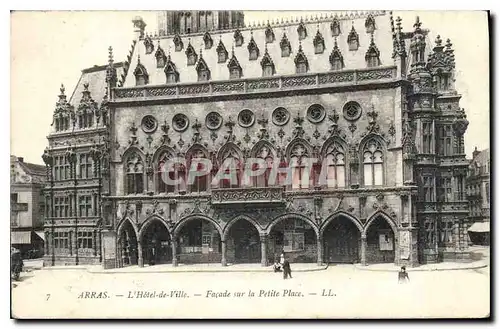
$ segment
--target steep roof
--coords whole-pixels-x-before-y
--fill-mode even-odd
[[[211,80],[229,80],[229,72],[226,62],[218,64],[217,47],[220,39],[228,50],[234,45],[234,52],[242,68],[245,78],[257,78],[262,76],[262,68],[260,64],[266,44],[266,35],[267,25],[241,28],[244,41],[241,46],[235,46],[234,35],[235,30],[215,31],[210,35],[215,44],[209,49],[205,49],[203,38],[206,33],[199,33],[179,36],[185,46],[190,41],[197,53],[203,48],[203,58],[211,72]],[[365,25],[367,14],[356,16],[352,15],[338,16],[337,19],[340,24],[341,34],[337,38],[338,47],[343,55],[345,69],[357,69],[366,68],[365,55],[370,46],[371,34],[367,32]],[[334,38],[330,27],[335,17],[302,21],[308,34],[306,38],[300,41],[304,54],[309,62],[309,72],[313,73],[329,71],[331,69],[329,57],[334,47]],[[296,70],[294,61],[299,47],[299,37],[297,29],[300,24],[299,20],[292,22],[287,22],[271,25],[275,38],[272,43],[267,43],[267,50],[274,63],[276,75],[288,75],[295,74]],[[392,53],[393,45],[390,17],[383,12],[374,12],[376,28],[373,35],[375,44],[380,51],[380,59],[381,65],[393,65]],[[196,66],[187,65],[187,57],[184,50],[176,51],[172,36],[167,37],[155,37],[155,47],[159,44],[170,56],[179,73],[179,82],[197,82],[197,76]],[[140,63],[145,66],[149,74],[149,85],[161,85],[166,83],[164,68],[157,68],[154,52],[147,54],[144,40],[139,40],[135,46],[130,62],[130,69],[134,70],[140,55]],[[355,51],[349,51],[347,39],[349,32],[354,28],[359,37],[359,48]],[[247,47],[251,39],[252,34],[256,44],[261,51],[257,60],[249,60],[249,51]],[[290,43],[292,51],[288,57],[282,57],[280,42],[285,32]],[[314,39],[318,31],[324,39],[325,48],[322,53],[315,54]],[[131,87],[136,85],[134,74],[128,73],[125,79],[123,87]]]

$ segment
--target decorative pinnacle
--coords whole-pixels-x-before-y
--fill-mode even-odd
[[[84,91],[88,91],[89,84],[90,83],[86,82],[82,85],[84,86]]]
[[[450,39],[448,38],[446,41],[446,46],[447,50],[451,50],[451,48],[453,44],[452,44]]]
[[[60,89],[61,95],[64,95],[65,89],[64,85],[62,83]]]
[[[401,34],[402,28],[401,24],[402,20],[401,17],[398,16],[396,19],[397,30],[399,34],[400,32]]]
[[[437,35],[435,42],[437,47],[441,46],[442,42],[440,35]]]
[[[420,30],[421,24],[419,16],[416,16],[416,20],[413,26],[415,29],[416,30]]]
[[[108,59],[109,64],[112,65],[113,61],[113,48],[110,46],[109,45],[108,52],[109,52]]]

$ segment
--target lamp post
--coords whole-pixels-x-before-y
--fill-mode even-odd
[[[70,165],[70,169],[71,175],[74,179],[74,198],[75,220],[75,239],[76,243],[75,252],[75,265],[79,265],[79,261],[78,248],[79,250],[78,241],[78,220],[77,197],[77,185],[76,168],[77,156],[72,147],[68,147],[68,149],[66,153],[66,157]]]
[[[54,234],[54,195],[53,190],[54,190],[53,167],[53,156],[50,154],[49,149],[45,148],[42,158],[47,168],[47,172],[50,173],[50,196],[51,194],[50,201],[50,207],[51,211],[50,215],[52,224],[51,227],[51,239],[52,237],[51,246],[51,250],[52,252],[51,263],[53,267],[55,264],[55,257]]]

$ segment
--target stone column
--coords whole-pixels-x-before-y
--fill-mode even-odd
[[[226,253],[226,242],[227,241],[223,240],[221,242],[221,255],[222,253],[221,261],[221,265],[223,266],[227,266]]]
[[[320,266],[323,264],[323,239],[321,236],[317,238],[317,265]]]
[[[177,241],[176,237],[173,237],[172,242],[172,265],[174,266],[178,266],[177,253]]]
[[[267,251],[267,234],[263,233],[265,234],[260,234],[261,250],[261,266],[266,267],[264,266],[268,266]]]
[[[366,255],[367,241],[366,234],[362,234],[361,237],[361,265],[365,266],[367,265],[366,260]]]
[[[137,242],[138,254],[138,266],[140,267],[144,267],[143,253],[142,242],[140,241]]]

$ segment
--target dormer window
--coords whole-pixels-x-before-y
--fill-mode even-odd
[[[238,47],[242,46],[244,41],[243,35],[242,35],[240,30],[238,28],[234,33],[234,38],[235,46]]]
[[[249,60],[257,60],[257,59],[259,56],[259,49],[253,37],[253,32],[249,43],[247,49],[248,47],[249,55]]]
[[[275,73],[275,67],[273,62],[268,52],[266,47],[264,55],[260,63],[262,68],[262,76],[265,77],[269,77],[274,75]]]
[[[158,41],[158,46],[155,55],[157,66],[157,68],[161,68],[165,67],[166,61],[166,56],[163,50],[160,46],[159,42]]]
[[[274,42],[275,38],[274,32],[273,31],[269,23],[269,21],[265,32],[266,43],[270,43]]]
[[[281,53],[281,57],[289,57],[291,52],[291,45],[286,35],[286,33],[284,33],[281,41],[280,42]]]
[[[228,53],[223,43],[222,44],[222,40],[220,40],[216,50],[217,52],[218,59],[218,63],[224,63],[227,61],[228,57]]]
[[[366,53],[365,58],[367,65],[367,67],[376,67],[380,65],[380,53],[374,42],[373,35],[372,33],[371,38],[371,40],[370,45]]]
[[[188,66],[193,65],[195,65],[197,61],[197,56],[196,52],[190,42],[189,42],[186,50],[185,53],[187,57],[187,64]]]
[[[337,40],[335,38],[334,48],[331,53],[329,59],[331,66],[331,70],[335,71],[344,69],[344,64],[343,57],[337,44]]]
[[[203,40],[204,40],[205,49],[211,49],[213,45],[213,40],[210,35],[208,31],[204,34]]]
[[[151,38],[151,36],[146,36],[144,40],[145,50],[146,50],[146,54],[151,54],[154,50],[154,46],[153,42]]]
[[[171,61],[170,56],[167,58],[166,67],[165,65],[166,83],[169,84],[175,83],[179,82],[179,74],[174,63]]]
[[[183,47],[183,43],[182,40],[178,34],[176,34],[173,40],[175,47],[175,51],[177,52],[182,51]]]
[[[234,53],[234,50],[233,50],[231,59],[230,60],[227,66],[228,66],[229,72],[229,78],[232,79],[240,79],[242,76],[242,69]]]
[[[204,81],[209,81],[211,78],[211,74],[209,69],[201,54],[200,53],[200,58],[197,64],[196,65],[196,69],[198,76],[198,80],[199,82]]]
[[[358,50],[359,46],[359,37],[353,26],[349,34],[347,39],[348,43],[348,47],[350,51],[354,51]]]
[[[366,32],[367,34],[371,34],[375,31],[376,27],[375,24],[375,20],[372,14],[371,14],[366,18],[365,23]]]
[[[315,50],[315,54],[321,54],[323,53],[325,48],[324,41],[324,40],[319,30],[319,28],[313,42]]]
[[[136,67],[134,71],[134,75],[136,79],[136,86],[147,85],[149,82],[149,76],[146,69],[140,62],[140,58],[138,58],[138,62]]]
[[[304,53],[303,52],[301,44],[299,44],[299,50],[295,58],[296,73],[298,74],[302,74],[307,73],[309,68],[308,61]]]
[[[336,16],[333,21],[330,25],[330,27],[332,34],[333,37],[337,37],[341,34],[340,23]]]
[[[307,36],[307,31],[305,26],[302,20],[301,21],[297,29],[298,36],[299,40],[304,40]]]

